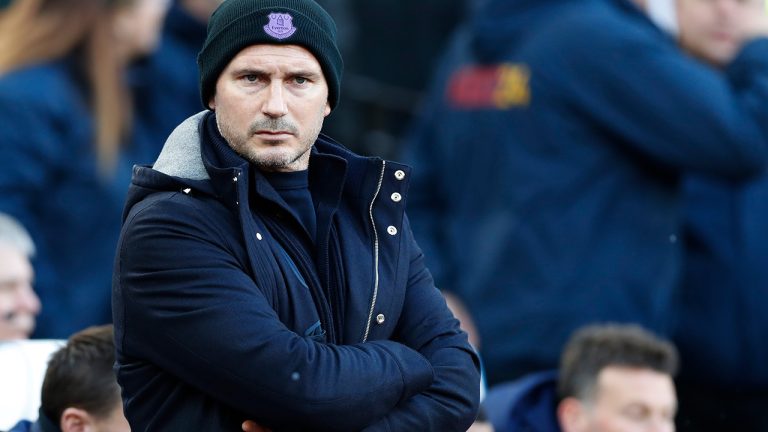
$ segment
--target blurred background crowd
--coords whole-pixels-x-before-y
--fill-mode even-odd
[[[573,332],[589,324],[610,322],[635,324],[673,342],[679,352],[676,428],[683,431],[768,431],[768,139],[768,15],[764,0],[316,0],[335,18],[345,66],[340,105],[325,122],[324,132],[358,153],[405,161],[415,168],[408,206],[411,223],[438,285],[483,358],[489,390],[558,368],[563,349]],[[65,339],[89,327],[111,323],[111,276],[123,205],[134,164],[153,164],[168,134],[185,118],[201,110],[196,57],[205,37],[207,18],[223,0],[6,0],[0,2],[0,341]],[[0,431],[23,418],[0,405]]]

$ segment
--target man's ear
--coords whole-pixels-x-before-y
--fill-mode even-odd
[[[331,110],[331,108],[329,103],[327,100],[324,112],[324,117],[326,117],[330,114]]]
[[[208,106],[210,110],[215,111],[215,96],[213,96],[209,99],[208,104]]]
[[[88,432],[92,430],[94,422],[92,416],[84,410],[78,408],[68,407],[63,412],[60,421],[60,425],[62,432]]]
[[[586,422],[586,414],[584,404],[578,399],[571,397],[567,397],[560,402],[557,407],[557,416],[562,432],[578,432],[585,431]]]

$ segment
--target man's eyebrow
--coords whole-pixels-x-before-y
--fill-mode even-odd
[[[321,76],[321,72],[319,71],[315,71],[307,69],[298,69],[293,71],[289,71],[288,74],[290,76],[300,76],[309,78],[313,78]]]
[[[235,76],[248,75],[252,75],[263,76],[268,75],[266,71],[257,68],[247,67],[235,69],[230,73]]]
[[[298,68],[296,69],[287,71],[285,76],[294,77],[299,76],[314,79],[322,76],[322,72],[311,69]],[[234,69],[231,72],[232,76],[236,76],[255,75],[261,77],[267,76],[270,74],[266,71],[258,68],[248,67],[244,67],[240,68]]]

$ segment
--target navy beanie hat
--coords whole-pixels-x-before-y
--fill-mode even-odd
[[[336,26],[329,14],[313,0],[225,0],[212,15],[209,21],[206,39],[197,60],[200,74],[200,90],[203,106],[208,109],[208,104],[215,91],[215,87],[219,76],[229,63],[242,49],[255,44],[299,45],[310,51],[320,64],[328,87],[328,96],[330,107],[335,108],[339,101],[341,76],[343,68],[343,63],[336,41]]]

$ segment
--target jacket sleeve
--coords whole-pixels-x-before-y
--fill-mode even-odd
[[[127,217],[118,249],[114,304],[116,327],[120,321],[124,330],[116,333],[118,347],[127,355],[147,361],[224,404],[240,411],[252,419],[273,429],[350,431],[359,430],[391,411],[397,404],[426,389],[433,380],[432,367],[423,355],[397,342],[383,341],[347,346],[325,345],[297,335],[282,324],[256,283],[241,266],[233,252],[238,246],[231,244],[218,219],[231,216],[226,212],[214,213],[190,202],[191,198],[180,193],[135,209]]]
[[[416,243],[411,239],[411,256],[408,287],[402,313],[396,330],[395,339],[416,350],[427,358],[435,371],[435,380],[428,389],[403,401],[382,420],[366,428],[364,432],[385,431],[416,431],[465,432],[475,420],[479,407],[480,377],[478,356],[467,340],[467,335],[459,327],[459,323],[453,316],[440,292],[435,288],[432,278],[424,263],[424,257]]]
[[[564,87],[559,93],[566,98],[560,102],[564,110],[572,110],[589,124],[595,125],[618,137],[634,151],[670,167],[729,177],[742,177],[763,171],[768,160],[768,39],[759,39],[747,44],[729,67],[720,71],[697,61],[683,53],[672,43],[664,43],[662,37],[647,28],[640,29],[591,26],[591,28],[576,28],[570,33],[583,36],[565,39],[552,56],[557,58],[546,82]],[[557,76],[569,76],[569,81]]]

